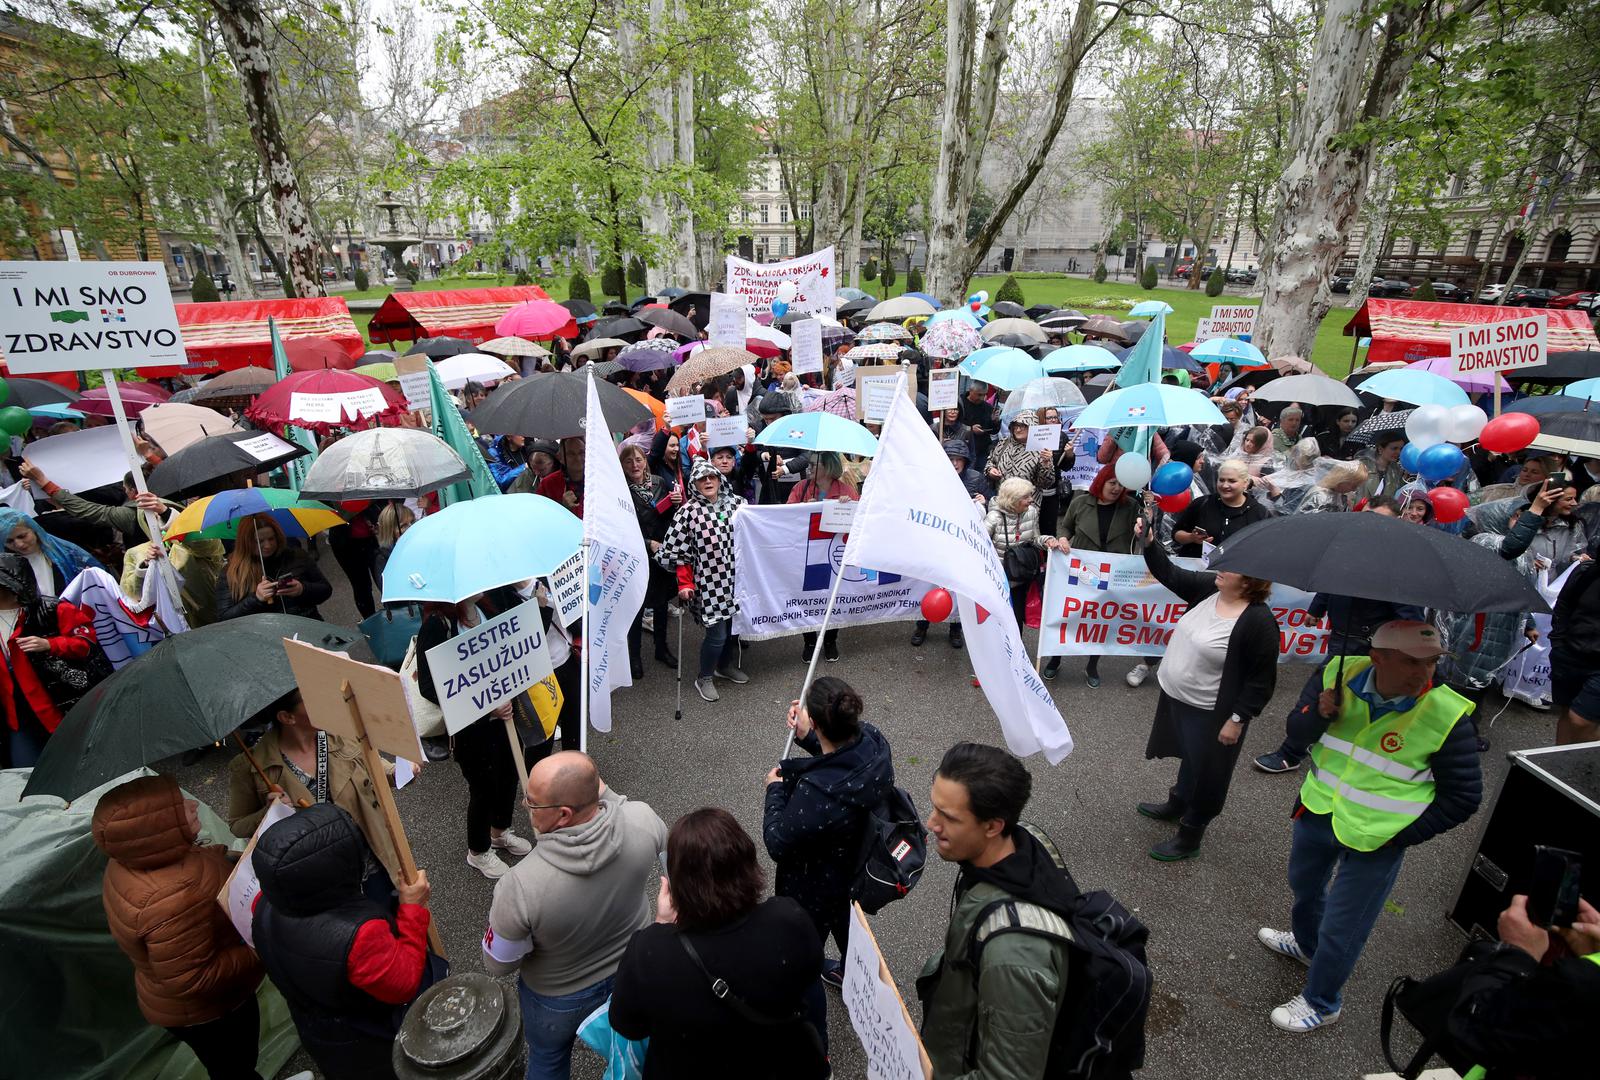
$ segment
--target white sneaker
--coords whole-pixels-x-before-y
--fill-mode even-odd
[[[480,854],[469,851],[466,860],[467,864],[478,870],[487,878],[495,880],[501,877],[509,871],[510,867],[498,857],[495,851],[491,850]]]
[[[1320,1012],[1310,1006],[1303,995],[1297,995],[1288,1002],[1272,1010],[1270,1019],[1274,1026],[1284,1031],[1294,1033],[1305,1033],[1336,1022],[1340,1018],[1342,1010],[1337,1010],[1327,1013]]]
[[[532,844],[527,840],[516,835],[512,830],[508,828],[498,835],[491,838],[491,848],[502,850],[515,857],[521,857],[527,855],[532,849]]]
[[[303,1070],[284,1079],[287,1080],[315,1080],[314,1073],[309,1070]]]
[[[1298,961],[1309,967],[1310,959],[1299,945],[1292,931],[1282,931],[1264,927],[1258,930],[1257,940],[1271,951]]]
[[[1136,688],[1142,686],[1150,674],[1150,668],[1148,664],[1142,662],[1137,664],[1127,673],[1125,680],[1128,686]]]
[[[708,702],[717,702],[720,696],[711,677],[696,678],[694,685],[702,699]]]

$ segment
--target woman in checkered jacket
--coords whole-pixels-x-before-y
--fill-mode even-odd
[[[746,501],[732,491],[710,460],[696,458],[692,474],[690,496],[677,511],[656,558],[660,565],[676,574],[679,600],[691,610],[707,632],[701,647],[696,689],[704,700],[712,703],[720,698],[713,681],[715,676],[740,685],[749,678],[737,665],[737,646],[731,639],[732,618],[738,609],[734,591],[735,559],[731,517]]]

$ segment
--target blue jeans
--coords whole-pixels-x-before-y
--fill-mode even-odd
[[[1288,875],[1293,898],[1292,929],[1299,947],[1311,958],[1304,996],[1317,1011],[1330,1012],[1340,1008],[1342,987],[1352,972],[1397,877],[1405,849],[1387,847],[1367,853],[1345,847],[1334,835],[1330,816],[1305,812],[1295,819]]]
[[[614,977],[607,978],[569,995],[547,996],[535,993],[519,977],[518,985],[524,1033],[529,1049],[526,1080],[570,1080],[572,1049],[580,1026],[587,1017],[608,1000],[612,992]]]
[[[36,765],[49,737],[48,733],[35,718],[19,718],[19,729],[15,731],[6,730],[11,768],[30,768]]]
[[[737,650],[731,635],[731,622],[731,617],[720,622],[706,626],[704,639],[700,648],[699,678],[710,678],[717,667],[729,664],[734,660]]]

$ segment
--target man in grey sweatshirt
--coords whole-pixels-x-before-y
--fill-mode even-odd
[[[533,851],[497,881],[483,944],[485,966],[493,975],[518,971],[524,1031],[529,1047],[527,1080],[570,1080],[571,1052],[579,1024],[610,996],[617,966],[633,934],[652,920],[646,887],[651,868],[666,845],[667,827],[646,803],[631,801],[604,786],[591,758],[572,750],[551,755],[530,770],[526,801],[539,836]]]

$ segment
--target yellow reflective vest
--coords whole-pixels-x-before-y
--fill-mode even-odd
[[[1435,790],[1430,761],[1457,723],[1473,707],[1471,702],[1446,686],[1434,686],[1407,712],[1387,713],[1374,723],[1368,703],[1353,691],[1342,694],[1341,711],[1310,750],[1313,766],[1302,785],[1300,800],[1313,813],[1331,815],[1333,832],[1342,844],[1359,851],[1375,851],[1417,819],[1432,802]],[[1347,683],[1372,665],[1371,658],[1344,658],[1344,678]],[[1324,688],[1332,689],[1339,675],[1336,662],[1324,670]]]

